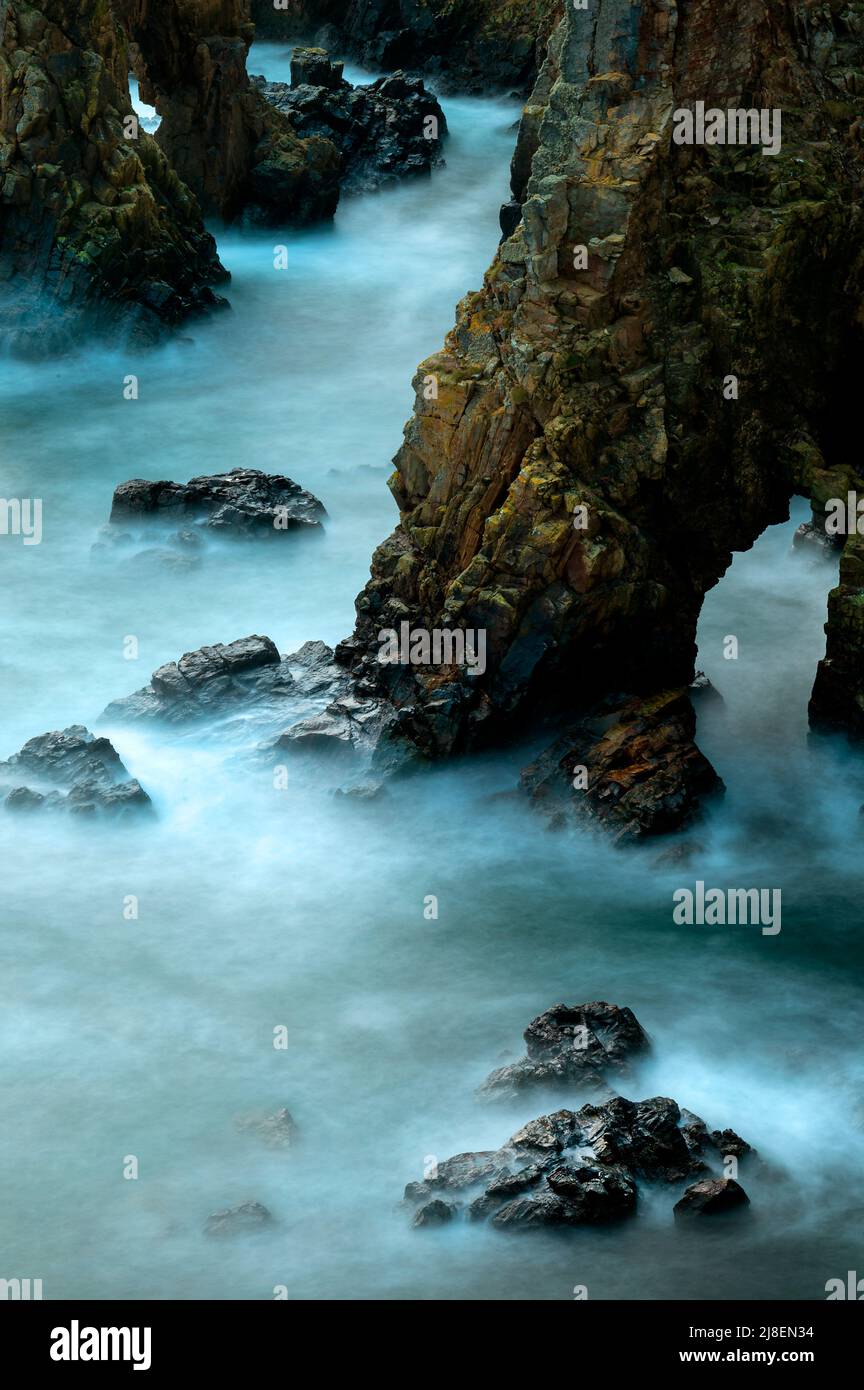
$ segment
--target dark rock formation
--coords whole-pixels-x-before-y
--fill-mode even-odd
[[[743,1188],[733,1178],[703,1180],[689,1186],[673,1209],[676,1220],[687,1220],[697,1216],[716,1215],[749,1205],[749,1199]]]
[[[564,0],[451,0],[297,0],[288,9],[276,11],[271,0],[252,0],[252,13],[259,37],[290,41],[316,34],[316,40],[342,53],[350,53],[369,68],[391,70],[402,67],[434,75],[439,86],[477,92],[530,88],[554,19],[560,14]]]
[[[353,87],[341,78],[342,63],[331,63],[323,50],[301,49],[292,56],[292,85],[252,77],[253,84],[277,110],[284,114],[300,137],[324,136],[338,148],[342,159],[340,182],[343,193],[368,192],[408,176],[427,173],[442,161],[441,146],[447,127],[440,105],[419,79],[409,79],[399,72],[365,86]]]
[[[479,1096],[511,1098],[529,1088],[539,1086],[605,1088],[607,1075],[628,1075],[631,1060],[649,1049],[648,1038],[629,1008],[598,1001],[579,1005],[557,1004],[533,1020],[524,1033],[528,1054],[516,1062],[494,1070],[479,1089]]]
[[[261,1203],[254,1201],[247,1201],[233,1208],[225,1209],[212,1214],[207,1219],[204,1228],[205,1235],[222,1237],[248,1234],[260,1231],[273,1225],[273,1218],[269,1210]]]
[[[152,811],[150,798],[137,781],[131,778],[113,746],[106,738],[97,738],[84,727],[77,725],[36,737],[28,741],[19,752],[0,764],[0,790],[6,809],[22,812],[51,809],[82,815],[104,814],[122,818]]]
[[[285,117],[271,107],[249,81],[245,58],[254,33],[247,0],[209,0],[205,3],[190,3],[186,0],[112,0],[129,37],[133,40],[142,100],[156,107],[162,119],[156,138],[178,174],[192,190],[206,212],[231,220],[242,213],[250,220],[267,224],[302,223],[333,216],[338,199],[339,155],[326,138],[299,139]]]
[[[405,1188],[405,1200],[419,1207],[418,1215],[434,1202],[453,1207],[456,1193],[470,1220],[489,1220],[502,1229],[528,1229],[541,1226],[594,1224],[618,1219],[635,1211],[639,1181],[677,1183],[706,1172],[705,1152],[714,1148],[716,1157],[725,1153],[700,1119],[680,1110],[674,1100],[659,1097],[637,1103],[618,1097],[602,1105],[587,1105],[576,1111],[564,1110],[542,1116],[523,1127],[497,1151],[461,1154],[442,1163],[423,1182],[411,1183]],[[726,1131],[729,1143],[748,1148],[739,1138]]]
[[[238,706],[249,707],[258,702],[282,698],[293,691],[294,677],[270,638],[254,635],[225,645],[217,644],[184,654],[178,662],[168,663],[154,671],[149,686],[108,706],[101,717],[111,721],[131,721],[157,719],[172,723],[185,723],[197,719],[218,717]]]
[[[289,478],[246,468],[235,468],[226,473],[196,477],[183,484],[135,479],[119,484],[114,493],[110,521],[125,526],[134,520],[151,519],[173,522],[189,522],[226,535],[258,536],[319,529],[326,512],[320,501]],[[180,544],[189,544],[187,533],[180,532]]]
[[[674,830],[693,822],[706,795],[721,790],[723,784],[694,741],[696,717],[687,693],[679,690],[627,703],[611,711],[605,706],[592,718],[583,720],[522,772],[521,785],[541,810],[559,823],[568,817],[578,821],[594,822],[610,831],[617,842],[629,842]]]
[[[829,594],[826,655],[819,664],[809,707],[811,725],[816,729],[843,731],[858,739],[864,738],[864,538],[855,534],[846,539],[840,562],[839,585]]]
[[[223,303],[210,287],[229,278],[219,262],[214,241],[204,228],[198,204],[149,135],[132,131],[126,41],[105,0],[56,0],[34,5],[6,0],[0,11],[0,340],[17,351],[37,355],[66,348],[79,328],[129,335],[146,344],[186,316]]]
[[[405,713],[403,729],[426,756],[438,757],[500,739],[537,712],[579,714],[613,693],[655,700],[693,680],[696,624],[705,593],[768,525],[786,519],[792,494],[833,495],[851,469],[841,441],[853,428],[854,383],[864,367],[860,307],[864,286],[861,193],[864,73],[861,14],[793,1],[779,8],[757,0],[673,5],[667,0],[600,0],[584,12],[565,7],[519,139],[522,221],[501,248],[480,292],[465,296],[445,348],[422,364],[415,381],[417,401],[391,483],[401,512],[398,529],[376,552],[353,639],[338,650],[356,676]],[[814,712],[854,724],[863,668],[861,565],[852,539],[829,613],[828,655],[814,697]],[[377,662],[378,632],[405,620],[414,627],[482,629],[487,637],[486,673],[386,666]],[[684,145],[672,140],[674,111],[712,105],[782,112],[782,148],[767,156],[760,145]],[[712,777],[690,744],[682,710],[666,788],[634,817],[641,833],[677,823]],[[626,780],[639,802],[638,766]],[[437,398],[423,388],[430,375],[438,381]]]
[[[415,1228],[432,1227],[449,1223],[457,1214],[458,1209],[454,1203],[450,1203],[437,1199],[433,1199],[418,1209],[413,1217],[412,1224]]]

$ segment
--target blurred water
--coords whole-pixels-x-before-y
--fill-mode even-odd
[[[700,742],[727,782],[727,796],[691,836],[704,847],[688,870],[656,868],[657,848],[624,855],[590,836],[554,835],[524,806],[492,795],[512,787],[525,752],[479,759],[394,786],[380,803],[338,801],[300,776],[275,792],[270,768],[241,774],[205,736],[110,728],[122,757],[155,798],[159,820],[133,830],[0,818],[3,907],[0,935],[0,1201],[4,1276],[43,1278],[46,1297],[267,1298],[283,1283],[293,1298],[566,1298],[583,1282],[592,1298],[821,1298],[826,1280],[856,1267],[862,1090],[859,1044],[861,764],[838,744],[807,745],[806,710],[835,566],[791,554],[792,519],[738,558],[704,605],[699,658],[726,701],[701,711]],[[342,205],[333,230],[219,237],[233,308],[148,357],[88,350],[64,364],[4,364],[2,495],[44,499],[44,543],[0,539],[3,591],[0,627],[2,757],[42,730],[95,720],[106,702],[143,684],[157,665],[201,644],[263,631],[287,651],[307,638],[345,636],[373,548],[396,519],[384,479],[410,407],[412,366],[442,341],[457,297],[478,284],[497,242],[496,207],[505,195],[514,110],[503,102],[449,100],[447,168],[428,181]],[[631,1094],[670,1094],[717,1126],[732,1125],[761,1150],[766,1166],[741,1176],[754,1202],[750,1220],[682,1237],[670,1219],[674,1191],[646,1196],[636,1220],[615,1229],[513,1238],[471,1225],[414,1233],[397,1205],[404,1183],[421,1175],[426,1157],[495,1145],[551,1103],[543,1095],[503,1108],[478,1107],[471,1091],[505,1053],[515,1057],[528,1019],[554,1002],[598,998],[631,1005],[655,1043]],[[182,575],[89,554],[115,485],[128,476],[183,478],[240,464],[284,471],[323,498],[331,519],[318,541],[210,550],[199,570]],[[783,931],[672,926],[672,891],[699,878],[721,885],[783,887]],[[268,1152],[234,1130],[235,1115],[288,1104],[302,1132],[291,1154]],[[272,1233],[210,1244],[200,1232],[208,1213],[251,1197],[277,1218]],[[140,376],[140,400],[122,400],[126,374]],[[289,246],[289,269],[273,271],[273,244]],[[139,637],[140,659],[123,660],[124,636]],[[439,920],[424,920],[424,895],[439,896]],[[737,663],[722,658],[727,633],[741,642]],[[138,1156],[139,1180],[122,1179],[125,1156]],[[123,919],[127,895],[139,898],[139,920]],[[287,1050],[272,1047],[278,1025],[288,1028]]]

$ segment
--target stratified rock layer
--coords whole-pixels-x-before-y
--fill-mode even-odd
[[[332,216],[338,201],[339,154],[329,141],[318,137],[300,140],[285,117],[271,107],[250,82],[246,69],[247,52],[254,34],[247,0],[112,0],[134,46],[142,99],[155,106],[162,119],[156,138],[179,175],[193,191],[206,211],[230,220],[243,213],[248,219],[267,224],[302,223]]]
[[[131,334],[139,341],[152,342],[166,326],[220,302],[210,286],[226,279],[213,239],[203,228],[199,206],[151,137],[135,128],[129,94],[127,46],[110,6],[102,0],[60,0],[34,5],[7,0],[0,15],[0,339],[17,351],[38,354],[67,347],[80,327]]]
[[[705,796],[722,790],[722,782],[694,742],[696,715],[687,693],[679,690],[628,702],[616,709],[605,706],[564,735],[522,773],[521,784],[537,806],[557,824],[569,819],[596,824],[610,832],[618,843],[628,843],[681,828],[696,819]]]
[[[418,398],[392,482],[401,524],[374,556],[371,580],[359,600],[356,634],[339,652],[367,688],[380,690],[401,712],[406,735],[431,758],[497,739],[536,710],[585,710],[614,691],[642,699],[689,684],[693,677],[696,624],[705,593],[768,525],[786,519],[792,493],[836,495],[851,466],[841,443],[850,426],[862,365],[862,4],[830,7],[737,0],[720,8],[710,0],[597,0],[586,12],[567,6],[523,120],[513,177],[521,219],[501,248],[480,292],[465,296],[444,349],[421,365],[415,383]],[[814,703],[857,719],[864,593],[853,552],[829,616],[828,670]],[[459,626],[487,632],[487,672],[380,666],[377,633],[404,620],[424,629]],[[757,145],[681,145],[672,140],[674,111],[699,103],[782,112],[782,147],[772,156]]]

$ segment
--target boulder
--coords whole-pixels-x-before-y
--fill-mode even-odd
[[[208,1217],[204,1227],[204,1233],[209,1236],[225,1237],[242,1235],[257,1232],[272,1226],[273,1218],[269,1210],[261,1203],[254,1201],[247,1201],[235,1207],[215,1212]]]
[[[434,1199],[425,1204],[416,1211],[412,1220],[412,1224],[415,1228],[432,1227],[449,1223],[457,1213],[457,1205],[438,1199]]]
[[[157,520],[172,523],[181,522],[181,528],[174,536],[179,547],[194,547],[195,527],[232,536],[279,536],[290,532],[319,530],[326,513],[322,502],[289,478],[247,468],[235,468],[223,474],[196,477],[185,483],[133,479],[119,485],[114,492],[110,520],[111,524],[128,527],[132,521]]]
[[[527,1055],[492,1072],[479,1089],[479,1096],[511,1099],[530,1087],[551,1086],[571,1089],[578,1086],[607,1091],[606,1078],[610,1073],[617,1076],[628,1074],[631,1060],[648,1050],[649,1040],[631,1010],[601,1001],[577,1005],[557,1004],[533,1020],[525,1031]]]
[[[151,812],[152,802],[137,780],[132,779],[108,738],[97,738],[82,725],[74,725],[63,730],[47,733],[29,740],[18,753],[0,764],[0,792],[7,810],[23,812],[61,810],[78,815],[105,815],[121,818]]]
[[[251,79],[259,92],[289,121],[299,137],[324,137],[338,148],[342,162],[340,181],[344,193],[368,192],[409,176],[426,173],[442,162],[442,143],[447,131],[446,118],[437,100],[420,79],[410,79],[401,72],[355,88],[342,79],[342,63],[332,63],[321,49],[295,49],[292,59],[292,83],[268,82],[262,76]]]
[[[605,705],[569,730],[522,772],[521,786],[537,807],[557,825],[568,822],[594,824],[608,832],[616,843],[628,843],[676,830],[695,821],[705,797],[720,792],[724,784],[694,742],[696,715],[685,690],[675,690],[611,707]]]
[[[673,1210],[676,1221],[691,1219],[698,1216],[716,1215],[749,1205],[749,1198],[743,1188],[733,1178],[702,1180],[687,1187],[682,1197],[675,1205]]]

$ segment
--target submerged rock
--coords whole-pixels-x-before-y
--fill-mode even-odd
[[[299,136],[325,136],[339,149],[343,161],[340,179],[343,192],[367,192],[411,175],[426,173],[442,162],[442,142],[447,130],[446,119],[435,96],[427,92],[421,79],[410,79],[400,72],[354,88],[342,78],[342,64],[331,62],[323,49],[295,49],[291,59],[291,85],[252,77],[253,86],[279,111],[285,115]]]
[[[261,1114],[236,1117],[235,1124],[238,1132],[252,1136],[260,1140],[268,1147],[278,1149],[288,1149],[295,1143],[298,1130],[296,1123],[287,1107],[283,1107],[271,1114]]]
[[[524,1032],[528,1055],[492,1072],[478,1090],[480,1097],[511,1098],[532,1087],[549,1086],[572,1089],[575,1085],[605,1090],[607,1073],[618,1075],[627,1074],[631,1060],[647,1050],[650,1042],[631,1010],[601,1001],[578,1005],[557,1004],[533,1020]]]
[[[749,1205],[749,1198],[743,1188],[733,1178],[703,1180],[689,1186],[673,1209],[676,1220],[686,1220],[697,1216],[716,1215]]]
[[[134,520],[156,519],[170,522],[179,521],[212,531],[234,535],[278,535],[299,530],[317,530],[326,516],[326,510],[320,501],[289,478],[246,468],[235,468],[223,474],[196,477],[183,484],[135,479],[120,484],[114,492],[110,520],[112,525],[128,526]],[[194,533],[187,524],[174,538],[179,546],[194,544]]]
[[[694,742],[696,720],[692,704],[684,691],[674,690],[642,700],[632,700],[610,711],[607,707],[580,722],[522,772],[521,784],[538,808],[558,822],[567,819],[594,823],[611,832],[617,842],[633,841],[675,830],[695,820],[704,797],[722,790],[724,784]]]
[[[721,1157],[733,1144],[743,1153],[750,1148],[732,1131],[710,1133],[704,1123],[668,1098],[658,1097],[636,1102],[617,1097],[605,1103],[544,1115],[522,1127],[499,1150],[461,1154],[438,1165],[430,1176],[405,1188],[405,1201],[422,1207],[437,1201],[453,1208],[452,1195],[458,1193],[470,1221],[487,1220],[504,1229],[530,1229],[534,1227],[593,1224],[617,1220],[636,1211],[639,1182],[674,1184],[707,1173],[706,1153]],[[714,1185],[725,1188],[726,1179]]]
[[[233,1208],[221,1210],[210,1215],[205,1223],[204,1230],[205,1235],[222,1237],[248,1234],[267,1228],[273,1224],[273,1218],[269,1210],[261,1203],[254,1201],[247,1201]]]
[[[47,733],[29,740],[18,753],[0,764],[0,796],[6,788],[4,804],[9,811],[29,812],[52,809],[83,815],[107,814],[113,817],[125,817],[153,810],[150,798],[136,779],[132,779],[109,739],[96,737],[83,726],[75,725],[64,730]]]

